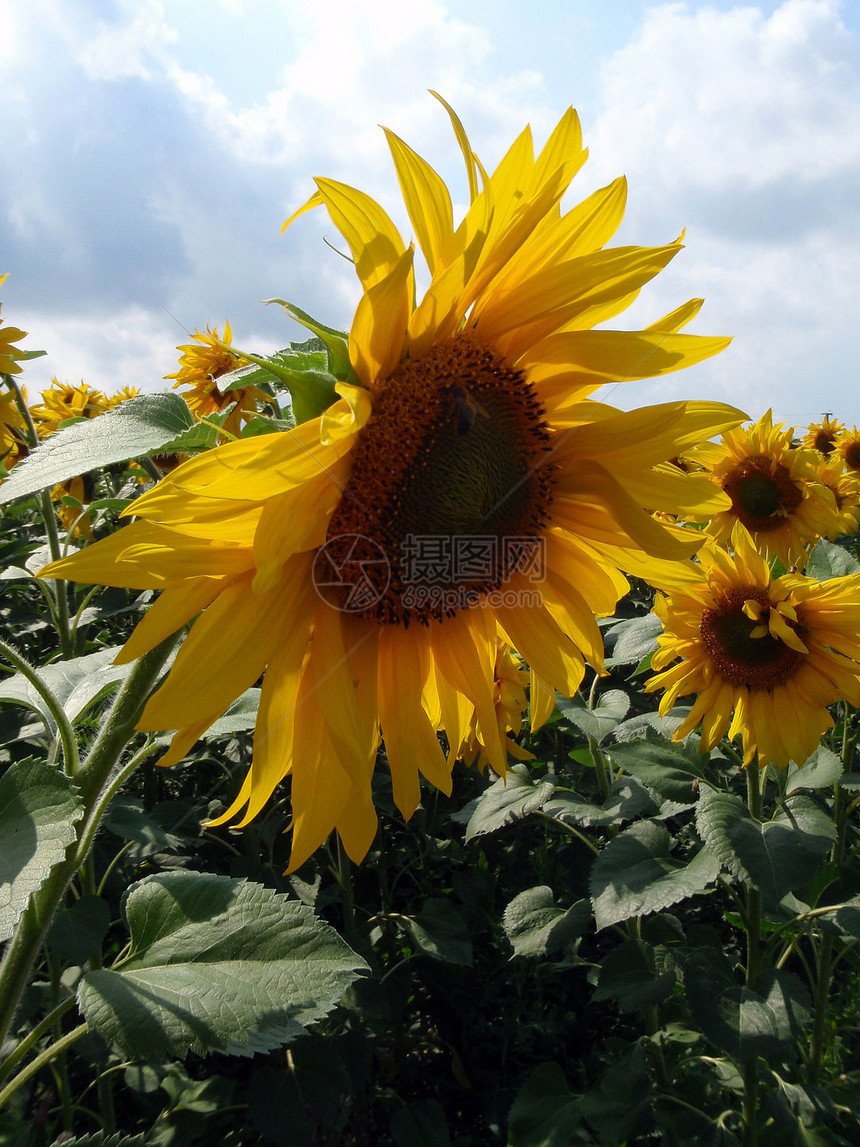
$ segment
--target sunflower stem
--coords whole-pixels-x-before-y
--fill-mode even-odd
[[[745,978],[746,987],[752,990],[759,973],[761,953],[761,892],[750,885],[746,890],[746,912],[747,952]],[[743,1098],[743,1147],[755,1147],[758,1141],[758,1123],[757,1116],[759,1076],[757,1059],[753,1057],[745,1066],[743,1072],[744,1089]],[[762,774],[754,765],[746,769],[747,789],[747,803],[750,814],[757,820],[761,819],[762,805]]]
[[[70,776],[76,776],[80,767],[80,762],[77,741],[73,728],[60,702],[53,692],[44,682],[36,669],[4,641],[0,638],[0,654],[29,682],[45,703],[51,715],[56,723],[63,749],[65,771]]]
[[[84,815],[76,847],[70,850],[65,860],[54,867],[38,891],[32,895],[5,950],[0,970],[0,1045],[5,1038],[32,968],[56,911],[63,899],[66,889],[84,861],[108,802],[102,799],[106,788],[113,791],[108,782],[119,758],[134,733],[134,724],[176,641],[174,634],[137,661],[125,682],[106,718],[89,754],[76,776],[84,806]]]

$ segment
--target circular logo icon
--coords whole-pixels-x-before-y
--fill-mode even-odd
[[[312,568],[312,578],[317,594],[328,604],[342,612],[357,613],[373,608],[386,593],[390,582],[390,566],[386,553],[377,542],[358,534],[343,534],[326,540],[325,544],[317,551]]]

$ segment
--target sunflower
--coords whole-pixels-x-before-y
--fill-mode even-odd
[[[51,499],[59,504],[57,508],[57,515],[65,530],[73,532],[74,536],[89,540],[93,537],[90,512],[75,505],[62,503],[62,499],[69,497],[84,506],[88,505],[93,499],[93,480],[91,474],[72,478],[56,485],[51,491]]]
[[[27,444],[27,425],[16,400],[15,395],[8,391],[0,391],[0,460],[7,471],[22,457],[30,453]],[[26,403],[26,391],[21,389]]]
[[[26,352],[22,352],[13,342],[25,337],[28,333],[15,327],[6,327],[0,330],[0,374],[14,374],[21,373],[23,369],[17,360],[26,357]],[[0,287],[4,283],[9,273],[5,273],[0,278]],[[0,319],[0,328],[2,328],[2,319]]]
[[[778,558],[785,566],[804,562],[807,550],[820,536],[825,536],[838,526],[838,513],[833,494],[818,478],[815,472],[817,456],[809,450],[792,448],[793,431],[773,422],[769,411],[748,428],[737,428],[724,435],[721,444],[704,443],[693,455],[707,470],[711,478],[730,498],[731,506],[711,519],[705,530],[723,544],[727,543],[737,522],[742,523],[765,555]]]
[[[257,414],[257,402],[268,400],[266,394],[255,386],[234,389],[222,394],[216,383],[217,379],[250,362],[231,349],[232,333],[228,320],[224,327],[224,338],[220,338],[216,326],[203,332],[196,330],[192,336],[197,342],[176,347],[182,352],[179,371],[164,377],[176,380],[173,387],[190,386],[190,390],[181,393],[195,417],[201,419],[211,414],[219,413],[232,403],[236,404],[222,428],[234,437],[239,434],[242,423]]]
[[[838,452],[847,470],[854,472],[860,472],[860,428],[855,426],[844,431],[837,439],[835,448]]]
[[[813,423],[808,426],[807,433],[802,440],[802,445],[815,450],[826,457],[831,454],[834,449],[837,437],[846,429],[838,419],[831,418],[830,415],[824,414],[820,423]]]
[[[133,398],[137,397],[140,393],[139,388],[131,386],[124,386],[115,394],[110,396],[108,400],[111,409],[115,408],[119,406]]]
[[[102,392],[82,382],[77,386],[60,382],[54,377],[51,387],[42,392],[42,402],[30,408],[40,438],[45,438],[59,429],[62,422],[71,419],[85,418],[90,419],[96,417],[111,408],[113,402]]]
[[[689,715],[675,731],[674,740],[681,740],[702,722],[701,752],[710,752],[728,730],[728,737],[742,736],[745,766],[757,757],[762,768],[772,762],[783,769],[791,759],[800,767],[818,745],[821,734],[834,725],[827,707],[840,698],[860,706],[860,575],[836,578],[822,583],[795,573],[772,580],[769,566],[742,525],[736,523],[732,536],[734,557],[713,543],[699,551],[703,580],[672,593],[669,599],[658,593],[655,609],[665,628],[651,663],[660,672],[646,683],[646,691],[666,690],[659,706],[663,716],[680,696],[698,694]]]
[[[860,525],[860,472],[845,470],[842,458],[838,452],[823,458],[813,467],[819,481],[832,492],[837,508],[838,520],[831,530],[822,535],[830,540],[834,540],[840,536],[856,534]]]
[[[529,760],[534,759],[532,754],[518,745],[515,739],[522,730],[523,720],[527,706],[526,687],[529,681],[529,673],[516,653],[508,644],[499,640],[494,667],[493,699],[499,736],[508,754],[518,760]],[[488,764],[485,747],[478,729],[477,716],[474,711],[460,746],[451,746],[452,756],[468,765],[476,764],[482,773]]]
[[[702,305],[695,299],[641,332],[591,329],[623,310],[681,246],[604,248],[623,217],[624,183],[619,179],[563,214],[558,203],[585,158],[577,116],[570,108],[536,158],[528,127],[489,176],[474,157],[459,121],[448,109],[467,161],[472,203],[456,229],[448,189],[429,164],[389,132],[388,139],[414,231],[429,268],[430,287],[415,305],[412,249],[374,199],[326,178],[302,210],[323,203],[351,251],[363,292],[348,336],[348,362],[333,406],[289,431],[230,442],[183,464],[133,504],[134,524],[41,572],[49,576],[163,590],[119,655],[131,661],[198,615],[165,681],[147,703],[138,728],[177,730],[162,764],[176,763],[237,696],[264,675],[251,766],[235,799],[216,823],[254,818],[282,779],[291,777],[293,870],[336,828],[351,858],[363,859],[377,829],[370,782],[383,736],[396,804],[407,819],[420,801],[419,775],[449,793],[454,754],[444,755],[437,732],[461,746],[473,725],[492,769],[505,774],[508,746],[498,718],[495,675],[500,638],[531,666],[533,728],[552,711],[554,691],[575,692],[589,662],[599,671],[604,647],[594,614],[609,615],[629,586],[620,569],[659,580],[698,547],[702,536],[658,524],[644,507],[714,514],[729,504],[707,477],[684,474],[666,461],[744,418],[723,404],[677,402],[624,413],[587,399],[602,383],[661,375],[717,354],[729,340],[678,333]]]

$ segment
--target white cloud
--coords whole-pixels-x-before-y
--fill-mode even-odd
[[[629,242],[663,242],[687,224],[687,248],[636,304],[629,316],[646,321],[691,295],[704,295],[708,303],[694,330],[735,335],[730,350],[704,366],[628,392],[630,401],[702,396],[702,384],[756,415],[773,404],[775,417],[803,423],[829,407],[851,422],[860,420],[860,409],[853,374],[856,334],[856,302],[860,285],[860,234],[856,212],[856,187],[860,179],[860,78],[857,40],[845,29],[836,0],[787,0],[768,17],[752,6],[728,10],[673,4],[651,8],[634,38],[603,65],[601,101],[604,109],[588,138],[594,159],[590,178],[600,183],[624,169],[630,178],[629,213],[619,237]],[[692,377],[697,394],[684,387]]]

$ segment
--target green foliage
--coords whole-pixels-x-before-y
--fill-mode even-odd
[[[54,866],[64,859],[67,849],[76,840],[75,826],[82,816],[83,808],[74,784],[63,774],[43,761],[28,758],[11,765],[0,779],[0,896],[0,941],[9,939],[32,894],[40,888]]]
[[[288,1042],[329,1011],[365,964],[309,908],[259,885],[220,876],[177,872],[150,877],[131,887],[124,905],[132,943],[129,955],[113,969],[86,972],[77,993],[80,1006],[92,1029],[127,1057],[148,1060],[219,1049],[236,1054],[255,1054]]]

